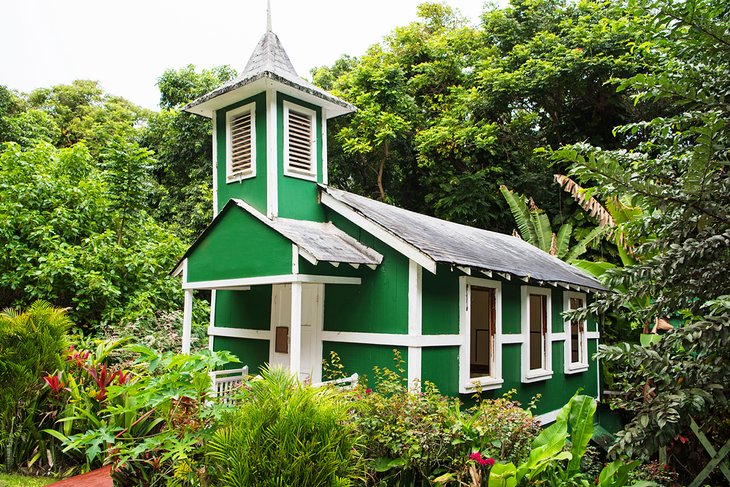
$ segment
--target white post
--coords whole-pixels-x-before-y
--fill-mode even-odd
[[[186,289],[184,292],[184,306],[183,319],[182,342],[182,354],[189,354],[190,352],[191,331],[192,325],[193,289]]]
[[[290,372],[298,378],[301,365],[301,330],[302,308],[302,282],[293,282],[291,290],[291,312],[290,335]]]
[[[413,260],[409,260],[408,317],[408,332],[410,337],[416,338],[420,338],[422,334],[422,267]],[[422,348],[412,346],[408,348],[408,379],[409,389],[415,392],[420,392],[421,388],[422,364]]]

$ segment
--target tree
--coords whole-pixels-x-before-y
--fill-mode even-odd
[[[619,146],[623,140],[612,137],[611,127],[637,118],[646,108],[645,104],[632,105],[627,93],[618,93],[605,82],[611,78],[631,76],[645,69],[643,58],[628,42],[640,43],[643,26],[639,21],[629,24],[624,7],[617,3],[591,1],[571,3],[554,0],[528,1],[514,0],[508,8],[487,8],[478,27],[471,27],[454,10],[439,4],[424,4],[419,7],[419,21],[397,29],[359,59],[343,58],[332,67],[315,70],[313,80],[361,108],[359,112],[328,125],[334,144],[330,144],[331,183],[346,189],[378,197],[408,208],[463,223],[509,232],[506,205],[496,189],[502,184],[535,198],[553,218],[559,215],[564,223],[559,190],[550,184],[554,170],[545,152],[535,152],[539,148],[557,149],[563,143],[586,139],[611,149]]]
[[[592,302],[591,311],[607,310],[628,300],[645,300],[644,319],[683,312],[687,324],[649,348],[627,345],[601,348],[598,357],[628,365],[623,379],[630,396],[624,404],[635,417],[620,434],[615,450],[651,453],[674,438],[693,416],[700,422],[727,418],[730,369],[730,297],[730,185],[728,148],[730,137],[730,43],[727,8],[709,0],[682,1],[650,0],[639,2],[633,15],[653,18],[652,36],[637,47],[656,65],[655,71],[630,77],[619,84],[619,91],[631,93],[637,102],[652,102],[672,107],[671,115],[625,125],[616,130],[624,140],[622,149],[608,150],[580,143],[556,152],[561,161],[571,163],[571,173],[606,199],[625,195],[635,199],[646,211],[638,218],[625,224],[622,229],[637,245],[635,252],[638,264],[608,271],[604,281],[619,291]]]
[[[236,76],[235,71],[227,66],[197,72],[194,66],[190,65],[179,70],[166,70],[157,82],[161,92],[161,111],[152,115],[141,137],[141,145],[151,149],[156,153],[152,171],[157,184],[151,196],[153,211],[156,218],[171,225],[178,236],[189,242],[202,232],[212,219],[212,136],[210,120],[179,110],[183,105],[221,85]]]

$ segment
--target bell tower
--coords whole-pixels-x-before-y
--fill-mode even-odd
[[[212,119],[213,127],[213,202],[215,215],[232,198],[242,199],[270,219],[281,217],[304,220],[323,221],[322,210],[317,200],[317,184],[327,184],[327,151],[326,130],[327,120],[357,110],[354,106],[330,94],[299,77],[278,37],[272,30],[270,6],[267,5],[267,29],[258,42],[242,72],[236,79],[193,101],[182,109]]]

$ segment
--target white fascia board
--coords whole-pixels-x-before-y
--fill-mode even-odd
[[[183,289],[226,289],[239,288],[243,286],[249,286],[269,284],[280,284],[297,282],[308,283],[337,284],[348,284],[357,285],[361,284],[361,278],[333,276],[327,276],[300,274],[267,276],[247,278],[219,280],[188,282],[183,283]]]
[[[415,262],[433,274],[436,274],[436,263],[432,258],[371,220],[358,213],[348,206],[330,195],[325,191],[321,191],[321,202],[328,207],[394,249]]]
[[[277,98],[275,89],[268,82],[265,93],[266,115],[266,134],[267,148],[266,152],[267,214],[270,218],[278,217],[278,160],[277,107]]]

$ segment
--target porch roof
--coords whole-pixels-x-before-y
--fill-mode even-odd
[[[607,290],[600,282],[578,269],[519,239],[512,236],[467,226],[420,214],[337,189],[321,186],[323,204],[338,212],[344,210],[343,216],[348,217],[347,213],[364,219],[389,235],[416,250],[425,259],[433,264],[431,268],[435,271],[435,263],[457,266],[467,271],[474,269],[516,276],[525,280],[541,281],[556,285],[583,287],[592,290]]]
[[[365,265],[373,268],[382,263],[383,256],[374,250],[364,245],[329,222],[325,223],[281,218],[270,219],[242,200],[238,199],[231,199],[223,208],[203,232],[188,249],[178,262],[171,275],[177,275],[182,271],[183,263],[209,235],[213,229],[224,217],[228,212],[238,210],[247,213],[296,245],[301,256],[312,264],[323,262],[349,264],[354,266]]]

